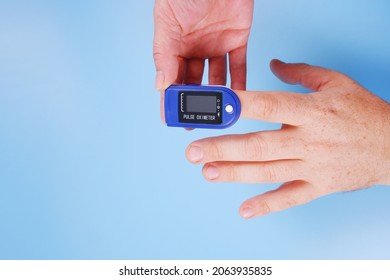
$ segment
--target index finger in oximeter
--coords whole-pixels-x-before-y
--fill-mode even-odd
[[[217,129],[226,128],[234,124],[239,118],[241,111],[240,102],[236,94],[229,88],[221,86],[187,85],[172,85],[166,89],[164,102],[165,112],[165,119],[168,126],[191,128],[215,128]]]

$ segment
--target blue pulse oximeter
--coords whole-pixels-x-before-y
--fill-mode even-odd
[[[166,124],[169,126],[191,128],[204,128],[219,129],[226,128],[232,125],[239,119],[241,111],[240,102],[236,94],[229,88],[222,86],[188,85],[172,85],[166,89],[165,94],[164,107]]]

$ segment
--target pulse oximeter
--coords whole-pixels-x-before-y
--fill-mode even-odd
[[[164,106],[166,125],[173,127],[198,128],[204,128],[219,129],[226,128],[232,125],[239,119],[241,111],[240,102],[236,94],[229,88],[222,86],[188,85],[172,85],[165,90]]]

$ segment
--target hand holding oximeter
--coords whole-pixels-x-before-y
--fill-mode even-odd
[[[165,90],[164,108],[165,112],[165,119],[168,126],[191,128],[208,128],[219,129],[226,128],[232,125],[239,119],[241,111],[240,102],[236,94],[229,88],[222,86],[188,85],[172,85]]]

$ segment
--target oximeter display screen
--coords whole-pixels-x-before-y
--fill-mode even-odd
[[[179,102],[178,106],[179,112],[179,121],[183,123],[193,123],[216,124],[222,124],[222,92],[206,92],[184,91],[179,93]]]
[[[206,96],[188,95],[186,98],[186,111],[190,113],[216,113],[217,109],[217,97],[215,96]]]

